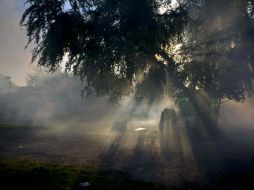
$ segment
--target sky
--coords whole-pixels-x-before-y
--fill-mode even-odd
[[[23,87],[26,83],[26,77],[28,73],[32,73],[36,67],[36,65],[31,63],[31,49],[24,49],[27,43],[27,39],[25,33],[25,29],[20,26],[19,22],[25,7],[24,4],[24,0],[0,0],[0,74],[6,75],[11,77],[15,84]]]

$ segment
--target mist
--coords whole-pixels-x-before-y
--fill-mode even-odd
[[[197,25],[201,23],[201,32],[192,33],[188,27],[183,31],[186,42],[194,46],[193,52],[189,53],[184,58],[184,43],[172,45],[173,53],[172,57],[180,67],[175,72],[182,74],[183,86],[189,88],[189,92],[195,92],[197,104],[177,86],[173,87],[172,82],[163,68],[149,66],[146,71],[138,73],[137,81],[127,82],[135,84],[130,94],[119,95],[117,90],[107,91],[100,86],[106,93],[97,93],[95,87],[93,92],[88,94],[86,77],[81,78],[72,73],[74,66],[65,72],[65,67],[69,57],[66,51],[59,68],[53,72],[47,72],[50,68],[35,68],[38,60],[32,65],[30,64],[31,54],[29,49],[23,50],[26,43],[23,28],[19,24],[19,19],[24,9],[23,3],[5,0],[0,2],[0,44],[6,44],[0,48],[0,157],[19,159],[37,160],[54,164],[79,165],[83,167],[93,167],[99,169],[117,170],[128,173],[135,179],[150,182],[166,184],[181,189],[205,189],[209,187],[216,189],[216,185],[221,184],[236,190],[243,184],[248,184],[252,180],[254,168],[254,89],[252,76],[253,72],[251,46],[248,36],[241,41],[240,34],[235,37],[234,31],[243,30],[238,23],[239,10],[235,5],[226,11],[220,9],[220,18],[216,14],[217,5],[208,13],[200,8],[206,5],[206,1],[199,1],[197,10],[189,6],[190,16]],[[170,8],[161,9],[161,15],[174,8],[178,8],[183,1],[172,1]],[[129,86],[120,80],[120,89],[129,90]],[[71,11],[71,3],[64,5],[64,11]],[[158,62],[168,66],[163,58],[158,58]],[[208,23],[202,19],[204,15],[209,17]],[[114,102],[110,96],[114,95],[118,98]],[[98,74],[96,69],[92,68],[92,73]],[[112,77],[117,83],[119,78]],[[201,47],[195,45],[200,42]],[[119,72],[115,70],[114,76]],[[211,121],[211,125],[205,125]],[[118,70],[124,69],[119,66]],[[190,60],[194,60],[192,65]],[[205,117],[207,112],[209,117]]]
[[[173,183],[184,180],[189,181],[198,180],[204,176],[206,172],[211,172],[205,165],[211,160],[215,159],[217,164],[224,167],[222,160],[235,158],[236,154],[246,161],[253,145],[254,124],[253,98],[249,97],[242,103],[231,101],[226,101],[221,104],[218,121],[220,131],[223,135],[222,140],[217,141],[208,133],[204,127],[186,125],[174,101],[167,97],[160,101],[155,103],[145,101],[137,102],[134,96],[124,97],[117,102],[111,103],[108,97],[98,97],[94,95],[87,96],[82,93],[83,82],[78,78],[59,71],[53,74],[40,72],[33,75],[28,75],[26,80],[27,86],[23,87],[15,86],[15,90],[9,91],[0,94],[0,123],[23,126],[27,125],[32,127],[25,129],[20,129],[11,135],[18,140],[6,142],[8,136],[4,130],[1,136],[2,141],[5,145],[1,155],[15,155],[19,157],[29,157],[56,162],[75,163],[97,167],[116,168],[124,171],[127,167],[129,172],[140,180],[149,180],[166,183]],[[165,107],[176,109],[177,127],[169,128],[162,134],[159,128],[162,111]],[[186,167],[185,172],[181,171],[182,163]],[[220,154],[226,150],[227,156]],[[176,174],[183,176],[178,178]],[[156,171],[157,176],[153,175]]]

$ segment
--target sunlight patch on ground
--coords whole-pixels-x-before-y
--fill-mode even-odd
[[[146,128],[136,128],[135,131],[146,131]]]

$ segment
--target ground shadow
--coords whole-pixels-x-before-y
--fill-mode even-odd
[[[112,134],[111,138],[113,138],[113,139],[110,144],[106,149],[106,150],[101,156],[101,157],[103,161],[101,162],[105,165],[110,165],[114,163],[114,162],[118,160],[119,148],[121,147],[127,128],[127,121],[118,121],[114,123],[111,129],[111,134]]]

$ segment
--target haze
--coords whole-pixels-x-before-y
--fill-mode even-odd
[[[65,72],[64,65],[67,61],[67,53],[63,52],[63,64],[54,72],[46,72],[50,68],[39,67],[37,61],[31,64],[32,43],[26,50],[27,38],[25,28],[21,27],[19,22],[25,9],[24,0],[0,0],[0,163],[2,158],[17,160],[29,160],[61,165],[77,165],[112,171],[119,171],[127,173],[133,179],[148,182],[169,185],[177,189],[215,189],[223,184],[230,189],[240,189],[246,184],[252,183],[249,178],[254,175],[254,100],[252,91],[246,91],[248,87],[253,88],[253,81],[249,82],[249,71],[254,72],[250,67],[242,69],[239,75],[234,73],[234,69],[239,67],[234,63],[239,59],[249,52],[237,45],[238,37],[227,44],[226,37],[218,35],[218,39],[223,38],[222,46],[213,43],[214,33],[226,30],[228,25],[233,22],[237,13],[231,15],[229,11],[224,14],[225,18],[215,19],[205,29],[211,39],[208,43],[208,47],[226,55],[220,59],[215,56],[211,56],[211,62],[218,61],[214,73],[204,73],[210,71],[210,67],[206,70],[194,64],[194,69],[183,64],[177,72],[187,69],[182,73],[183,89],[191,89],[186,91],[177,89],[174,95],[172,90],[177,87],[166,80],[162,89],[158,87],[164,72],[166,77],[174,72],[166,73],[170,68],[165,69],[168,65],[163,57],[159,55],[156,63],[163,63],[158,67],[146,66],[143,71],[135,75],[135,80],[127,82],[135,87],[129,90],[127,83],[123,83],[123,90],[132,92],[119,95],[113,93],[113,98],[111,92],[118,92],[118,86],[110,86],[112,91],[107,91],[104,84],[106,80],[115,84],[119,78],[104,78],[100,80],[94,80],[95,73],[99,75],[100,68],[93,68],[90,76],[81,81],[81,77],[70,72]],[[181,49],[185,43],[175,44],[165,45],[166,53],[172,53],[173,59],[180,60],[177,64],[182,65],[181,60],[190,60],[189,54],[185,57],[181,55]],[[216,85],[220,83],[222,97],[210,96],[208,92],[204,90],[206,86]],[[200,48],[193,47],[193,58],[198,57],[201,49],[203,51],[200,60],[209,54],[208,50],[202,48],[202,39]],[[197,86],[204,78],[204,89],[196,87],[191,87],[189,76],[195,78]],[[198,103],[192,102],[191,92],[195,92]],[[70,10],[72,6],[68,3],[64,6],[64,11]],[[173,0],[171,5],[175,8],[179,7],[177,1]],[[191,15],[195,21],[196,10],[192,10]],[[217,66],[224,69],[220,74],[216,71]],[[114,64],[115,74],[125,67],[116,68]],[[168,10],[164,6],[159,14],[163,14]],[[246,79],[249,84],[235,83]],[[252,42],[244,42],[247,47],[252,47]],[[98,87],[99,89],[92,88],[92,94],[87,87]],[[215,78],[215,83],[206,85]],[[183,75],[192,71],[192,75]],[[209,118],[203,113],[210,113]],[[230,59],[226,56],[232,52]],[[67,44],[72,44],[72,38]],[[192,35],[185,37],[191,39]],[[252,57],[247,55],[249,61]],[[215,128],[211,128],[208,122]],[[125,72],[122,76],[127,77]]]

